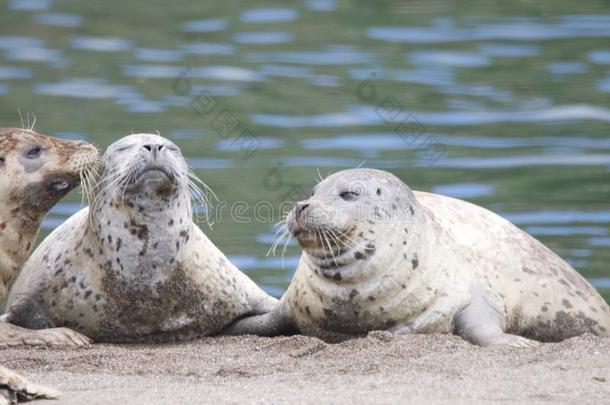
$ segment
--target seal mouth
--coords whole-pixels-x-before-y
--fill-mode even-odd
[[[297,226],[290,230],[293,235],[303,249],[308,250],[316,256],[323,258],[337,256],[351,250],[353,243],[352,235],[353,227],[346,230],[331,229],[324,227],[307,227]]]
[[[160,182],[169,181],[174,184],[176,183],[176,178],[174,174],[166,168],[162,166],[155,165],[145,168],[134,181],[134,183],[142,184],[147,181],[158,181]]]
[[[57,194],[62,195],[66,194],[74,188],[80,183],[80,177],[76,175],[61,175],[53,174],[55,175],[50,175],[45,178],[46,187],[49,192],[53,194]]]

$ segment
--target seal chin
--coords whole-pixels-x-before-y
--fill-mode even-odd
[[[138,192],[143,189],[148,189],[165,192],[169,192],[175,189],[178,182],[176,177],[172,171],[161,165],[149,165],[140,172],[137,176],[133,176],[133,180],[127,190],[130,191]]]

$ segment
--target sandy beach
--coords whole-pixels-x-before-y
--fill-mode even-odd
[[[242,403],[478,403],[496,402],[509,403],[582,403],[593,404],[610,403],[610,339],[586,336],[530,349],[482,348],[474,346],[455,336],[434,335],[396,336],[384,332],[373,332],[367,337],[336,344],[327,344],[317,339],[301,336],[271,338],[237,337],[208,338],[188,343],[161,345],[95,345],[85,349],[56,349],[34,348],[5,349],[0,351],[0,363],[38,382],[60,389],[63,393],[59,401],[46,402],[53,404],[110,404],[143,403],[151,404]]]

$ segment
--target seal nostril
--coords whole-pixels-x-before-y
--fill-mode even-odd
[[[309,207],[309,204],[305,203],[303,204],[298,204],[296,208],[296,214],[297,218],[301,216],[304,210],[308,207]]]
[[[164,147],[164,145],[158,145],[157,149],[159,150],[157,151],[162,151],[162,150]]]
[[[143,148],[150,152],[152,151],[152,146],[150,145],[143,145]]]

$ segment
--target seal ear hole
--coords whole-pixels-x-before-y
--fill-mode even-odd
[[[379,187],[376,191],[377,196],[380,196],[382,193],[382,191]]]

